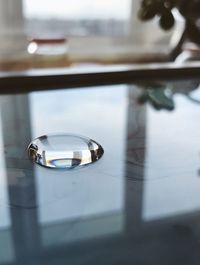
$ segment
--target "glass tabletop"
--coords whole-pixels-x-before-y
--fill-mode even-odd
[[[0,96],[1,109],[0,138],[0,265],[13,264],[78,264],[146,264],[199,264],[200,221],[200,143],[199,139],[200,93],[199,82],[191,80],[173,82],[128,84],[88,87],[74,89],[61,89]],[[32,140],[44,134],[73,133],[91,138],[101,144],[104,149],[104,155],[100,160],[90,165],[69,170],[58,170],[41,167],[28,158],[27,147]]]

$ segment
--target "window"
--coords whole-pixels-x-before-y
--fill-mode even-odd
[[[27,36],[35,38],[41,37],[46,38],[66,37],[68,41],[69,53],[71,61],[84,61],[119,62],[131,62],[142,57],[146,60],[150,54],[152,59],[156,55],[163,56],[163,53],[167,54],[169,50],[169,41],[171,37],[172,31],[168,33],[162,32],[155,20],[151,23],[142,23],[137,18],[137,14],[141,0],[108,0],[110,1],[102,0],[76,0],[72,1],[68,0],[59,0],[50,2],[46,0],[41,1],[37,0],[8,0],[6,1],[0,0],[0,37],[2,41],[0,43],[0,60],[2,57],[8,60],[8,58],[19,57],[23,58],[27,53]]]
[[[27,24],[27,31],[29,35],[54,34],[52,33],[62,34],[69,36],[79,36],[98,35],[111,36],[109,35],[117,36],[125,34],[128,28],[128,23],[130,15],[130,10],[131,0],[120,1],[122,0],[103,0],[99,1],[89,0],[77,0],[73,1],[67,0],[59,0],[55,2],[53,0],[50,5],[48,0],[38,1],[40,0],[24,0],[24,13]]]

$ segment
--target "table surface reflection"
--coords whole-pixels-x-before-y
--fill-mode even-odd
[[[0,138],[0,265],[59,264],[81,265],[88,264],[145,264],[188,264],[199,264],[200,256],[200,192],[200,143],[199,139],[200,125],[200,106],[197,100],[190,100],[185,94],[193,80],[170,83],[180,88],[174,96],[175,107],[173,111],[162,110],[158,111],[148,104],[139,104],[137,99],[141,89],[139,85],[133,84],[115,85],[87,88],[33,92],[25,94],[5,95],[0,96],[1,109]],[[54,170],[38,166],[28,159],[27,147],[31,140],[43,134],[73,133],[89,137],[100,143],[105,151],[103,158],[91,165],[71,170]],[[194,91],[195,97],[200,98],[200,87]]]

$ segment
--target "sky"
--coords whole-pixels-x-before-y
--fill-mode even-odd
[[[43,17],[43,18],[47,17],[76,19],[79,18],[87,18],[91,19],[96,18],[111,18],[126,19],[129,15],[130,10],[131,0],[72,0],[58,0],[54,1],[44,0],[23,0],[24,6],[24,12],[26,17]]]

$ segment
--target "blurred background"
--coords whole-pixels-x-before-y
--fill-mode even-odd
[[[63,66],[75,62],[91,62],[116,63],[158,61],[167,61],[169,53],[182,31],[183,25],[183,21],[178,13],[174,10],[176,21],[175,27],[171,30],[164,32],[160,29],[156,18],[148,23],[144,23],[139,20],[137,14],[142,1],[138,0],[126,0],[122,1],[116,0],[87,0],[83,1],[79,0],[72,1],[68,0],[47,1],[31,0],[0,0],[0,62],[1,68],[5,67],[15,67],[16,63],[11,65],[8,63],[12,61],[18,62],[17,67],[27,67],[31,62],[31,66]],[[19,65],[19,61],[24,63]]]

